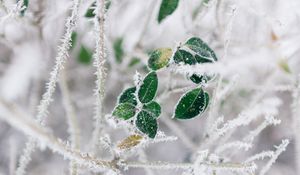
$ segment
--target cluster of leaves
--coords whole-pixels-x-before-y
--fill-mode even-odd
[[[136,127],[142,132],[146,134],[151,138],[154,138],[157,132],[158,127],[157,123],[157,119],[161,112],[161,107],[157,102],[153,101],[157,91],[158,85],[158,80],[156,72],[152,71],[145,77],[141,84],[139,88],[133,87],[127,89],[121,94],[119,98],[117,107],[113,110],[113,115],[119,118],[126,120],[133,118],[137,114],[135,121]]]
[[[153,51],[150,55],[148,62],[148,67],[152,70],[144,78],[140,86],[135,87],[131,87],[123,91],[118,100],[118,104],[113,112],[113,116],[126,120],[134,121],[136,128],[141,132],[147,135],[151,138],[154,138],[157,132],[158,127],[157,120],[162,111],[160,105],[156,102],[154,100],[158,87],[158,79],[156,71],[167,67],[171,64],[186,64],[190,65],[206,63],[211,63],[217,61],[217,58],[213,50],[204,42],[199,38],[193,37],[189,39],[182,45],[177,48],[174,53],[171,48],[160,48]],[[194,74],[188,78],[197,85],[197,87],[189,91],[182,96],[176,106],[174,114],[174,118],[179,119],[191,119],[203,113],[207,108],[209,104],[209,94],[202,89],[202,83],[207,83],[213,76],[204,74],[202,75],[198,75]]]

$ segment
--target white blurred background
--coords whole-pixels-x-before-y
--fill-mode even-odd
[[[220,85],[222,89],[232,82],[234,83],[227,95],[219,104],[215,117],[224,116],[225,120],[233,119],[243,110],[268,98],[278,98],[281,104],[275,117],[281,120],[281,125],[267,127],[254,141],[253,148],[246,152],[241,151],[231,159],[236,162],[264,150],[274,150],[273,145],[278,145],[282,139],[288,138],[291,142],[269,171],[268,175],[299,175],[300,157],[300,145],[296,145],[300,130],[297,126],[297,120],[300,116],[299,98],[293,97],[299,80],[300,66],[300,0],[213,0],[202,6],[202,0],[181,0],[177,10],[160,24],[156,20],[161,0],[112,0],[107,12],[105,38],[107,53],[107,77],[105,86],[104,113],[109,115],[114,107],[118,96],[123,89],[133,85],[133,76],[137,70],[144,76],[147,72],[147,54],[155,48],[164,47],[175,48],[178,44],[193,36],[200,37],[216,52],[220,63],[225,65]],[[0,0],[0,94],[2,98],[21,107],[34,118],[37,108],[53,65],[60,39],[64,32],[64,25],[73,2],[69,0],[29,0],[29,5],[24,17],[8,15],[7,10],[12,9],[15,4],[15,0]],[[93,1],[87,0],[81,3],[78,26],[76,27],[77,39],[74,47],[71,51],[63,72],[66,77],[72,102],[80,125],[80,150],[87,151],[92,134],[95,97],[93,93],[96,78],[94,74],[95,70],[91,56],[95,46],[92,20],[83,16]],[[201,143],[208,118],[208,112],[196,119],[185,121],[170,120],[175,106],[182,92],[171,95],[161,103],[163,112],[159,121],[159,129],[167,135],[177,135],[167,122],[175,123],[195,145]],[[28,137],[0,120],[0,175],[13,174]],[[68,160],[48,150],[37,149],[33,154],[32,160],[27,169],[27,174],[36,175],[68,174]],[[145,149],[148,160],[161,160],[175,162],[190,162],[193,152],[179,137],[177,141],[152,145]],[[69,139],[68,127],[62,102],[61,90],[59,85],[54,95],[54,102],[50,105],[49,114],[46,124],[56,136],[64,140]],[[194,85],[180,74],[169,79],[169,71],[161,71],[158,73],[160,85],[158,95],[162,94],[171,81],[172,87],[187,87]],[[240,127],[230,140],[238,139],[258,126],[263,121],[263,116],[248,126]],[[121,61],[116,60],[114,45],[118,40],[122,40],[123,55]],[[127,135],[123,131],[109,129],[112,141],[118,141]],[[158,171],[154,170],[152,174],[181,174],[181,171]],[[142,169],[125,171],[124,174],[146,174]],[[216,85],[216,81],[206,88],[212,95]],[[219,143],[214,143],[208,150],[213,150]],[[87,53],[80,56],[83,46]],[[83,168],[80,174],[89,174]],[[298,102],[298,106],[291,107],[293,103]],[[260,161],[262,167],[267,161]],[[133,66],[134,57],[138,60]]]

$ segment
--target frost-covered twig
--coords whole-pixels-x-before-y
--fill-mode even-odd
[[[100,1],[96,1],[96,5],[94,21],[94,27],[96,39],[96,47],[94,57],[94,65],[96,68],[96,73],[95,73],[97,78],[96,83],[95,96],[96,94],[95,114],[94,119],[95,117],[95,128],[93,132],[92,141],[92,149],[95,150],[99,140],[100,133],[102,129],[103,125],[103,118],[102,113],[103,109],[103,104],[104,92],[106,73],[105,66],[104,68],[106,54],[105,53],[105,19],[105,0],[98,0]]]
[[[276,126],[277,125],[281,123],[281,120],[277,119],[273,116],[266,116],[264,121],[255,129],[248,134],[244,139],[244,141],[251,142],[252,142],[255,137],[260,134],[262,130],[264,130],[267,126],[272,125]]]
[[[270,157],[274,156],[274,151],[263,151],[263,152],[256,154],[255,155],[248,158],[245,162],[252,162],[258,160],[262,160],[268,157],[270,158]]]
[[[268,98],[270,99],[266,99],[262,102],[257,104],[251,108],[249,108],[241,113],[239,116],[227,122],[219,129],[214,129],[214,132],[209,135],[205,139],[201,144],[201,148],[202,148],[209,145],[216,140],[221,136],[226,134],[229,132],[230,136],[232,133],[237,127],[242,126],[247,126],[247,125],[258,117],[262,115],[275,115],[279,112],[278,111],[277,107],[281,104],[281,101],[277,98]]]
[[[24,116],[26,113],[18,108],[1,100],[0,103],[0,109],[1,113],[0,118],[8,123],[12,126],[21,131],[27,135],[31,136],[34,141],[39,141],[39,143],[44,144],[50,148],[51,150],[60,154],[66,158],[70,160],[76,161],[77,164],[87,167],[94,170],[103,170],[103,168],[108,168],[113,170],[117,170],[113,162],[108,161],[96,159],[92,157],[87,154],[84,154],[78,151],[73,149],[67,144],[51,135],[48,131],[41,127],[28,116]]]
[[[196,150],[197,149],[197,145],[191,140],[189,138],[181,128],[173,121],[170,118],[166,117],[162,117],[161,119],[172,131],[176,133],[176,136],[178,136],[185,146],[192,150]]]
[[[215,150],[216,154],[220,154],[220,153],[225,151],[225,150],[233,148],[233,149],[235,148],[240,149],[244,149],[245,151],[249,150],[252,146],[252,144],[245,142],[238,141],[234,141],[234,142],[227,143],[223,145],[222,145]]]
[[[279,146],[275,146],[276,150],[274,153],[274,154],[268,162],[262,169],[259,174],[260,175],[265,175],[268,170],[269,170],[273,163],[275,163],[276,160],[281,153],[285,151],[287,146],[288,146],[289,142],[289,140],[282,140],[282,142]]]
[[[44,125],[44,121],[47,116],[48,110],[48,108],[52,100],[52,96],[55,90],[57,81],[58,81],[60,71],[62,70],[65,62],[68,56],[68,52],[70,48],[71,44],[71,36],[74,29],[75,28],[78,16],[79,2],[81,0],[74,0],[73,5],[72,12],[71,16],[67,19],[66,27],[66,31],[63,37],[62,42],[58,49],[58,53],[56,57],[56,60],[55,65],[51,73],[50,74],[49,82],[48,82],[46,87],[46,91],[43,95],[42,99],[38,107],[37,120],[37,122],[41,123],[42,127]],[[21,155],[19,163],[20,165],[16,171],[16,175],[22,175],[25,173],[25,169],[28,164],[30,161],[31,154],[35,148],[35,144],[34,139],[30,138],[26,144],[26,147],[24,148],[23,155]]]
[[[281,153],[285,151],[287,146],[288,146],[289,142],[289,140],[285,139],[287,140],[282,140],[282,143],[278,146],[273,146],[277,149],[274,151],[264,151],[260,153],[250,157],[244,162],[247,163],[252,162],[257,160],[261,160],[267,157],[271,158],[270,159],[267,163],[261,170],[259,174],[260,175],[264,175],[269,170],[273,163],[275,163],[276,160]]]
[[[125,168],[146,168],[157,169],[168,170],[170,169],[175,170],[184,169],[182,170],[194,169],[195,165],[190,163],[172,163],[159,161],[157,162],[142,162],[144,163],[138,162],[124,162],[122,163]],[[230,171],[235,172],[252,172],[256,169],[256,165],[252,163],[241,164],[239,163],[221,163],[217,164],[213,163],[203,163],[200,165],[202,165],[209,169],[214,170]]]
[[[63,103],[66,113],[66,115],[68,123],[68,130],[70,137],[71,145],[73,149],[79,149],[80,145],[79,146],[80,141],[79,137],[80,133],[78,123],[76,114],[72,104],[70,95],[67,83],[65,70],[61,72],[60,81],[60,86],[62,94]],[[77,172],[78,165],[73,161],[71,161],[70,166],[70,173],[71,175],[75,175],[79,174]]]
[[[292,92],[293,102],[291,106],[292,111],[293,123],[293,127],[295,140],[296,154],[296,164],[298,174],[300,171],[300,138],[299,134],[300,128],[300,118],[299,120],[300,112],[300,73],[295,79],[295,86],[293,91]]]

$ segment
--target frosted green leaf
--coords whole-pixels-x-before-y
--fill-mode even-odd
[[[179,64],[180,63],[188,64],[189,65],[193,65],[197,63],[197,61],[194,56],[190,53],[184,50],[180,50],[180,49],[176,51],[173,58],[175,63]]]
[[[21,16],[24,16],[29,4],[29,0],[22,0],[23,2],[23,7],[24,7],[20,12]],[[18,3],[20,0],[17,0]]]
[[[204,83],[206,83],[214,78],[214,75],[209,75],[205,74],[201,75],[193,74],[190,78],[190,80],[197,84]]]
[[[116,63],[121,63],[124,55],[123,44],[123,38],[119,38],[115,40],[113,44],[114,53],[116,61],[118,62]]]
[[[137,118],[135,122],[137,128],[143,133],[147,135],[151,138],[154,138],[157,132],[158,127],[156,119],[151,116],[148,112],[142,111],[138,113]]]
[[[91,63],[92,57],[92,52],[85,47],[86,46],[81,46],[78,57],[78,60],[80,63],[87,64]]]
[[[137,103],[135,95],[136,87],[133,87],[129,88],[123,91],[119,98],[118,103],[129,103],[135,105],[133,106],[137,105]]]
[[[209,103],[209,97],[208,99],[204,92],[201,88],[197,88],[188,92],[181,97],[178,104],[177,104],[174,117],[178,119],[189,119],[193,118],[202,113],[203,113],[206,108],[208,103]]]
[[[149,103],[144,105],[142,110],[147,112],[154,118],[158,118],[161,113],[161,108],[160,106],[157,102],[153,101]]]
[[[202,58],[201,57],[197,55],[193,56],[190,52],[183,50],[180,49],[176,51],[173,58],[174,62],[178,64],[182,63],[190,65],[194,65],[200,63],[212,62],[212,61],[208,59]],[[213,78],[207,75],[198,75],[194,74],[188,78],[190,78],[193,82],[197,84],[208,81]]]
[[[93,18],[95,15],[94,11],[96,7],[96,2],[93,2],[86,12],[85,15],[86,18]],[[111,5],[111,0],[106,0],[105,3],[105,12],[107,12]]]
[[[178,5],[179,1],[180,0],[162,0],[162,2],[160,6],[159,12],[158,19],[157,19],[160,24],[162,20],[163,20],[168,16],[172,14],[176,9]]]
[[[136,112],[135,106],[129,103],[122,103],[120,104],[115,108],[113,112],[113,116],[115,116],[119,118],[124,119],[126,120],[132,118],[135,114],[135,110]]]
[[[206,91],[204,95],[205,97],[205,105],[204,110],[206,110],[209,104],[209,95]]]
[[[213,61],[217,61],[217,59],[216,55],[212,49],[203,41],[199,38],[195,37],[191,37],[185,44],[185,46],[194,51],[198,56],[198,63],[201,63],[200,59],[202,59],[205,63],[205,60],[213,59]]]
[[[157,75],[155,71],[153,71],[148,74],[147,75],[144,79],[139,89],[138,94],[139,101],[142,103],[147,103],[153,100],[154,96],[155,97],[158,85],[158,80]]]
[[[157,49],[152,52],[148,61],[148,67],[152,69],[152,70],[156,70],[160,69],[164,67],[168,64],[170,59],[172,55],[172,49],[170,48],[160,48],[158,49]]]
[[[93,18],[95,15],[94,11],[96,7],[96,2],[95,2],[90,5],[92,6],[90,6],[85,14],[85,17],[89,18]]]

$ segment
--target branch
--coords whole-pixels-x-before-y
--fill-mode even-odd
[[[104,31],[105,25],[105,0],[98,0],[100,1],[96,1],[96,6],[97,4],[95,11],[96,14],[94,20],[94,27],[96,39],[96,47],[94,55],[94,65],[96,68],[96,73],[95,73],[97,78],[96,83],[95,96],[96,94],[95,114],[94,119],[95,117],[95,128],[93,132],[92,141],[92,149],[95,151],[97,147],[99,141],[99,137],[102,129],[103,122],[103,118],[102,113],[103,109],[104,87],[106,74],[106,70],[104,66],[106,54],[105,53],[105,41],[104,43],[105,35],[105,29]]]
[[[102,170],[108,168],[117,171],[116,164],[112,161],[100,160],[90,156],[87,154],[82,153],[77,150],[72,149],[70,146],[47,132],[44,128],[40,126],[29,117],[25,116],[25,112],[16,107],[1,100],[0,101],[0,119],[5,121],[12,126],[31,137],[33,141],[38,141],[46,145],[54,152],[56,152],[61,155],[70,160],[74,161],[78,164],[95,170]]]

